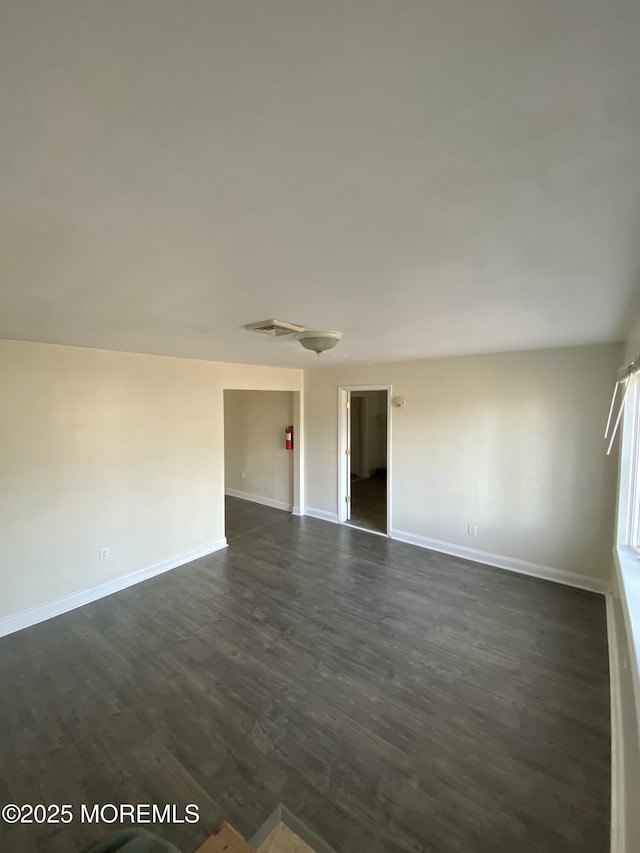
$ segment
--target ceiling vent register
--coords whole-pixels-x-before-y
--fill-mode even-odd
[[[262,321],[246,325],[245,329],[275,337],[294,334],[305,330],[303,326],[283,321],[272,319]]]

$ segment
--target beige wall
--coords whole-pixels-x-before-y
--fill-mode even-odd
[[[258,498],[276,502],[287,508],[293,508],[293,453],[285,449],[285,428],[294,422],[293,393],[285,391],[261,391],[225,390],[224,396],[225,452],[225,487],[251,498]]]
[[[0,584],[0,618],[115,580],[224,537],[223,388],[230,385],[295,390],[302,388],[302,371],[238,365],[0,340]],[[111,558],[99,562],[99,549],[108,546]]]
[[[366,440],[367,448],[366,459],[368,471],[371,475],[377,469],[386,468],[387,464],[386,456],[387,452],[386,423],[387,414],[386,391],[364,391],[358,390],[355,394],[366,398]]]
[[[339,385],[392,384],[392,394],[407,397],[406,408],[391,410],[392,428],[392,529],[604,580],[610,574],[616,475],[615,460],[604,456],[602,435],[615,373],[621,358],[620,346],[605,345],[306,371],[305,375],[306,505],[322,511],[337,512],[337,389]],[[467,524],[478,524],[478,537],[467,536]]]

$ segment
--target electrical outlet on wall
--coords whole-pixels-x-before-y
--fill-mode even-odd
[[[99,556],[100,562],[109,558],[109,548],[105,547],[104,547],[100,549],[99,554]]]
[[[468,524],[468,535],[473,536],[477,536],[477,524]]]

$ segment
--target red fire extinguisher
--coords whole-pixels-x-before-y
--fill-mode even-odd
[[[285,433],[285,450],[293,450],[293,426],[287,426]]]

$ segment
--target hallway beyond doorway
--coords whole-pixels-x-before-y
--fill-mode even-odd
[[[390,504],[387,486],[390,468],[390,426],[389,411],[391,386],[350,386],[339,388],[340,417],[338,459],[339,476],[338,517],[339,522],[387,536],[390,525]]]
[[[387,486],[386,479],[386,471],[379,474],[364,478],[353,478],[351,485],[352,506],[350,524],[357,527],[385,534],[387,533],[387,518],[386,507],[387,503],[386,490]]]

